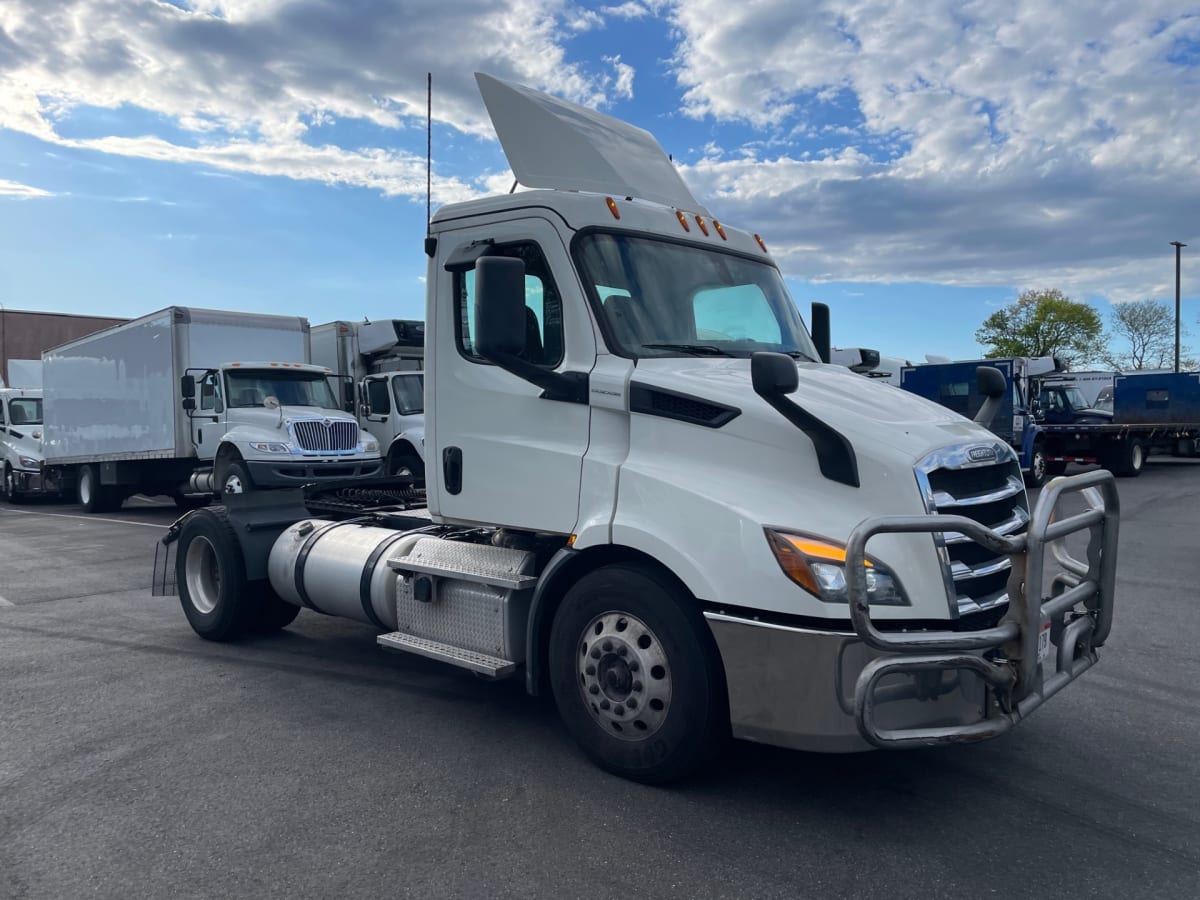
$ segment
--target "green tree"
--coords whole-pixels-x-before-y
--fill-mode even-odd
[[[1175,320],[1173,310],[1167,305],[1151,299],[1115,304],[1110,315],[1109,351],[1104,356],[1105,362],[1114,368],[1124,371],[1147,369],[1170,368],[1174,365]],[[1194,367],[1194,361],[1188,358],[1189,348],[1181,345],[1181,367],[1188,370]],[[1186,328],[1181,333],[1186,336]]]
[[[1089,360],[1104,358],[1103,322],[1099,313],[1086,303],[1073,301],[1057,289],[1023,291],[1015,302],[989,315],[975,335],[977,342],[988,347],[987,358],[1019,356],[1041,357],[1058,356],[1077,365]]]

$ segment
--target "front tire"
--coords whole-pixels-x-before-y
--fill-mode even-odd
[[[253,482],[246,466],[241,460],[233,459],[225,462],[221,467],[219,476],[217,480],[221,495],[249,493],[254,487]]]
[[[411,475],[415,485],[422,485],[425,481],[425,466],[420,457],[412,453],[397,453],[389,458],[388,475],[398,475],[406,468]]]
[[[1036,444],[1033,449],[1029,468],[1025,475],[1026,485],[1031,488],[1042,488],[1048,480],[1048,465],[1044,447]]]
[[[661,572],[647,566],[623,562],[598,569],[581,578],[567,593],[554,618],[550,636],[548,668],[558,711],[569,733],[595,763],[616,775],[647,783],[665,783],[692,774],[717,757],[728,739],[729,719],[721,659],[695,599]]]
[[[23,502],[23,496],[16,486],[16,477],[11,465],[6,463],[3,472],[3,492],[5,500],[9,503],[14,505]]]

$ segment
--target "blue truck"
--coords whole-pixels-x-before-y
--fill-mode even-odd
[[[1200,373],[1154,372],[1114,376],[1111,407],[1088,404],[1078,388],[1062,381],[1055,361],[1046,359],[1011,358],[907,366],[901,372],[901,387],[972,418],[985,401],[975,384],[975,370],[982,365],[990,365],[1002,372],[1009,387],[990,429],[1016,449],[1028,486],[1039,487],[1051,478],[1064,473],[1068,463],[1098,464],[1125,478],[1139,476],[1149,455],[1156,452],[1186,457],[1195,456],[1200,438]]]

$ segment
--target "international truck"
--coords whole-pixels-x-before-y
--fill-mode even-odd
[[[0,474],[4,499],[10,503],[18,503],[28,496],[44,493],[42,470],[43,461],[42,442],[43,412],[42,390],[30,388],[0,388]]]
[[[411,320],[384,320],[371,322],[334,321],[312,328],[312,358],[314,363],[331,369],[343,393],[345,407],[355,413],[361,426],[372,433],[380,443],[386,475],[409,474],[419,486],[424,483],[425,471],[423,454],[425,433],[424,404],[424,322]]]
[[[364,622],[382,648],[436,659],[487,678],[522,677],[530,694],[551,692],[566,728],[586,754],[611,773],[651,783],[680,778],[713,760],[730,737],[823,753],[974,742],[1005,733],[1093,665],[1112,625],[1119,511],[1112,475],[1102,470],[1054,480],[1030,508],[1014,450],[981,425],[920,398],[829,364],[828,310],[816,305],[810,334],[762,237],[717,220],[695,199],[652,135],[611,117],[480,74],[480,90],[515,176],[529,190],[442,206],[426,235],[426,507],[406,502],[400,479],[229,497],[225,506],[192,511],[170,527],[155,555],[155,592],[178,593],[184,615],[200,637],[222,642],[283,627],[302,609]],[[1001,402],[1003,378],[981,366],[986,420]]]
[[[1007,395],[990,430],[1016,449],[1028,486],[1041,487],[1048,479],[1064,474],[1069,463],[1101,465],[1121,477],[1136,477],[1143,471],[1146,459],[1153,453],[1170,453],[1177,456],[1194,456],[1200,435],[1200,374],[1161,372],[1113,376],[1112,409],[1089,403],[1080,388],[1062,376],[1052,358],[1015,358],[922,365],[902,370],[902,388],[968,415],[985,400],[974,388],[973,372],[981,364],[991,364],[1004,375]]]
[[[43,352],[45,485],[64,494],[75,490],[80,504],[89,514],[114,509],[132,494],[169,495],[182,507],[205,503],[211,496],[332,479],[377,475],[381,466],[378,442],[339,406],[323,368],[309,364],[309,326],[304,318],[200,309],[175,306],[89,335]]]

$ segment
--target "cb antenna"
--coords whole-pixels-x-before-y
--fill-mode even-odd
[[[425,251],[428,257],[432,258],[436,252],[436,239],[431,236],[431,163],[432,141],[432,72],[427,72],[427,132],[426,175],[427,187],[426,196],[427,230],[425,240]]]

